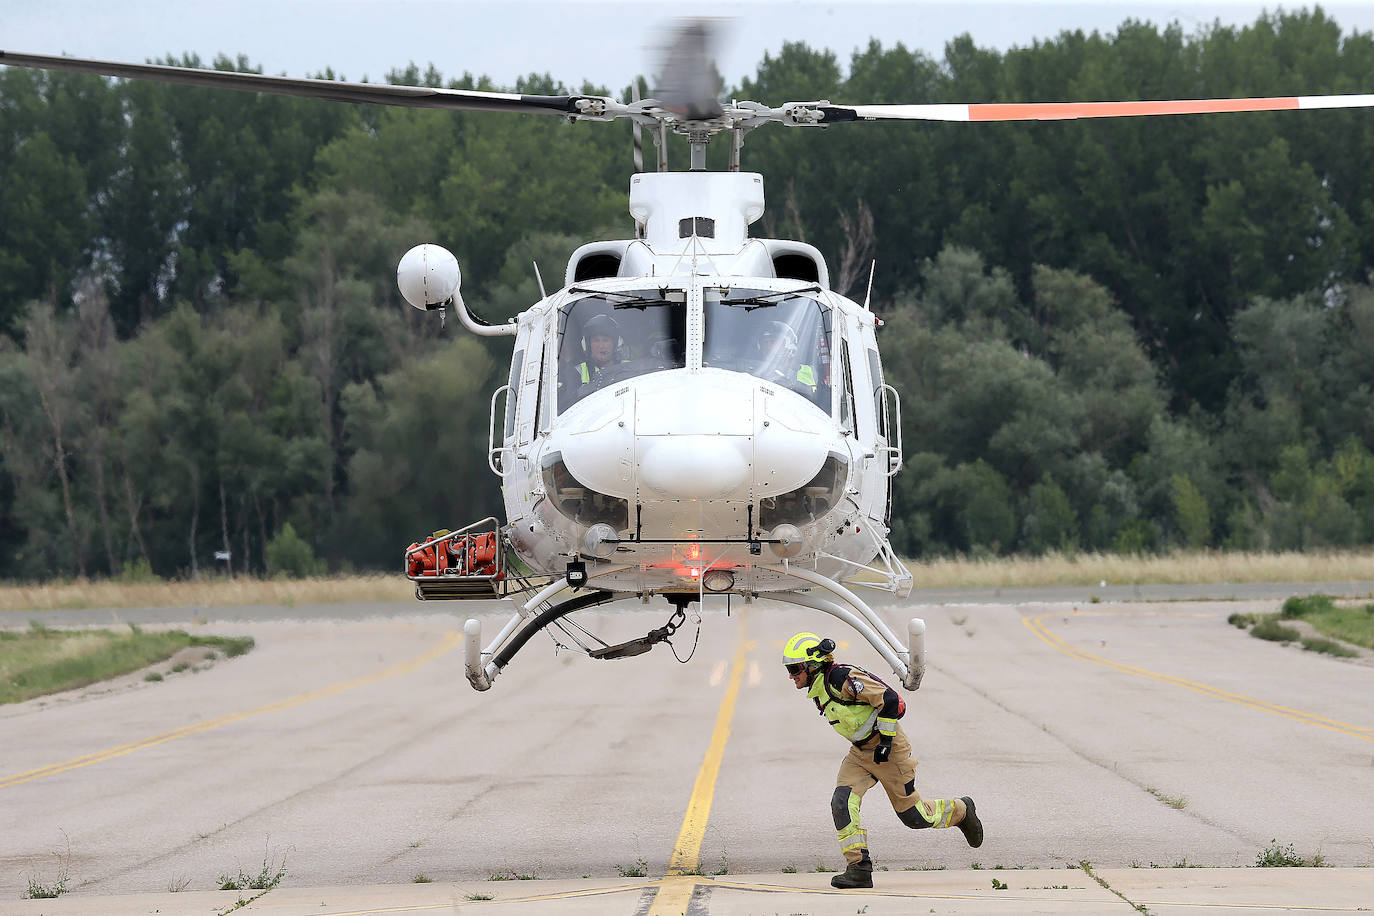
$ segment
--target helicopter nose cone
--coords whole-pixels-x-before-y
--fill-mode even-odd
[[[669,499],[713,499],[727,496],[748,484],[749,464],[729,437],[706,435],[680,435],[658,438],[644,453],[640,463],[640,484]]]

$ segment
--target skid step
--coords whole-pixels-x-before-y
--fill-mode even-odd
[[[422,600],[440,600],[487,599],[503,597],[505,593],[500,582],[491,580],[472,580],[461,577],[436,577],[426,581],[416,580],[416,597]]]

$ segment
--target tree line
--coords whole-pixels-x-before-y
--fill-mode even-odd
[[[467,299],[492,320],[510,316],[538,298],[531,260],[551,279],[581,241],[632,234],[624,198],[631,166],[628,129],[545,118],[377,108],[0,67],[0,578],[390,568],[416,534],[499,511],[498,484],[484,468],[488,394],[503,375],[509,346],[438,327],[402,303],[392,281],[398,255],[421,240],[450,246],[463,262]],[[875,305],[887,323],[880,339],[888,375],[903,395],[908,464],[894,491],[893,544],[906,554],[1167,550],[1177,546],[1304,549],[1374,542],[1374,291],[1374,114],[1351,110],[1028,124],[846,124],[824,130],[765,128],[747,136],[744,167],[765,173],[770,201],[761,234],[812,241],[826,253],[839,285],[856,294],[876,257]],[[1180,98],[1368,92],[1374,57],[1371,35],[1345,32],[1319,9],[1268,15],[1243,28],[1182,29],[1129,21],[1109,35],[1074,32],[1001,53],[956,38],[939,58],[874,41],[842,66],[835,54],[789,43],[729,94],[772,104],[790,100],[888,103]],[[484,80],[409,67],[388,82],[496,89]],[[568,91],[550,76],[531,75],[512,89],[544,95]],[[250,70],[245,57],[212,66]]]

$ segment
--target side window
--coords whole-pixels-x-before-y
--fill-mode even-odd
[[[525,351],[523,349],[514,351],[509,378],[509,389],[506,396],[505,431],[505,438],[509,440],[514,436],[516,421],[516,411],[521,388]]]
[[[843,385],[843,391],[840,412],[841,425],[853,435],[855,432],[854,401],[853,385],[848,343],[846,340],[841,346]]]
[[[538,351],[540,360],[536,399],[535,422],[534,438],[536,438],[548,429],[549,419],[548,415],[550,400],[546,393],[546,368],[548,361],[544,356],[544,347],[541,341]]]
[[[880,437],[886,438],[888,434],[888,420],[886,412],[886,402],[882,392],[883,378],[878,353],[875,349],[866,349],[870,377],[873,387],[873,394],[877,431]]]

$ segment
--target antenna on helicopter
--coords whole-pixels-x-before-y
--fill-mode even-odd
[[[547,293],[543,279],[538,265],[537,260],[532,260],[532,263],[540,293],[541,299],[547,298]]]

